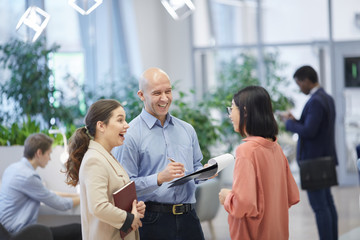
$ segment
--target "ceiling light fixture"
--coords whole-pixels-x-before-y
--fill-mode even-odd
[[[104,0],[69,0],[68,2],[70,6],[71,6],[82,15],[87,15],[89,14],[99,6],[103,1]],[[93,4],[91,3],[92,1],[93,3]]]
[[[187,17],[195,10],[195,6],[191,0],[162,0],[161,2],[170,15],[176,20],[181,20]]]
[[[50,15],[46,12],[40,8],[35,6],[30,6],[25,12],[20,19],[16,27],[16,31],[20,30],[19,29],[23,24],[35,31],[35,33],[32,39],[32,42],[36,41],[37,39],[46,27],[49,21],[50,17]]]

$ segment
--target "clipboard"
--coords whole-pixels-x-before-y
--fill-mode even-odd
[[[201,169],[193,173],[187,175],[176,180],[172,182],[170,182],[169,188],[187,183],[188,182],[193,179],[198,180],[205,180],[213,176],[229,165],[234,162],[235,159],[233,155],[227,153],[214,158],[213,158],[208,161],[209,166]]]

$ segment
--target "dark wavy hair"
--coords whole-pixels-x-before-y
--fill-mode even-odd
[[[234,95],[233,99],[235,104],[238,108],[240,113],[239,130],[240,134],[245,138],[246,134],[253,136],[260,136],[266,138],[271,138],[275,140],[278,133],[278,126],[273,114],[272,105],[270,97],[268,93],[263,87],[257,86],[249,86],[242,89]]]
[[[81,163],[84,156],[88,148],[90,140],[95,137],[96,131],[96,126],[98,121],[102,121],[107,125],[112,115],[113,110],[123,106],[116,100],[110,99],[101,99],[91,105],[89,109],[85,118],[85,126],[78,129],[75,132],[72,136],[69,141],[69,158],[65,164],[66,168],[66,183],[73,186],[77,186],[79,179],[79,172]]]

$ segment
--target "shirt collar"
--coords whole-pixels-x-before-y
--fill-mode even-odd
[[[23,157],[22,157],[20,161],[25,164],[25,165],[33,170],[35,170],[35,169],[27,158]]]
[[[161,124],[160,120],[155,117],[146,111],[144,107],[140,115],[141,117],[144,121],[148,127],[149,129],[153,128],[156,124],[160,126],[161,126]],[[164,127],[168,125],[168,124],[172,124],[173,126],[173,118],[171,114],[169,112],[166,116],[166,121],[165,119]]]
[[[310,90],[310,95],[313,95],[319,88],[320,90],[320,86],[319,85],[315,87]]]
[[[271,141],[259,136],[249,136],[245,138],[242,140],[246,142],[248,141],[252,141],[256,142],[261,145],[265,147],[270,148],[277,144],[277,136],[275,140],[276,141]]]

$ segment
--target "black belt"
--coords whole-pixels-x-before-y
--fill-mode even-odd
[[[175,215],[180,215],[186,213],[187,213],[193,209],[194,209],[194,204],[166,204],[154,202],[145,202],[146,207],[146,211],[155,212],[167,213],[171,213]]]

